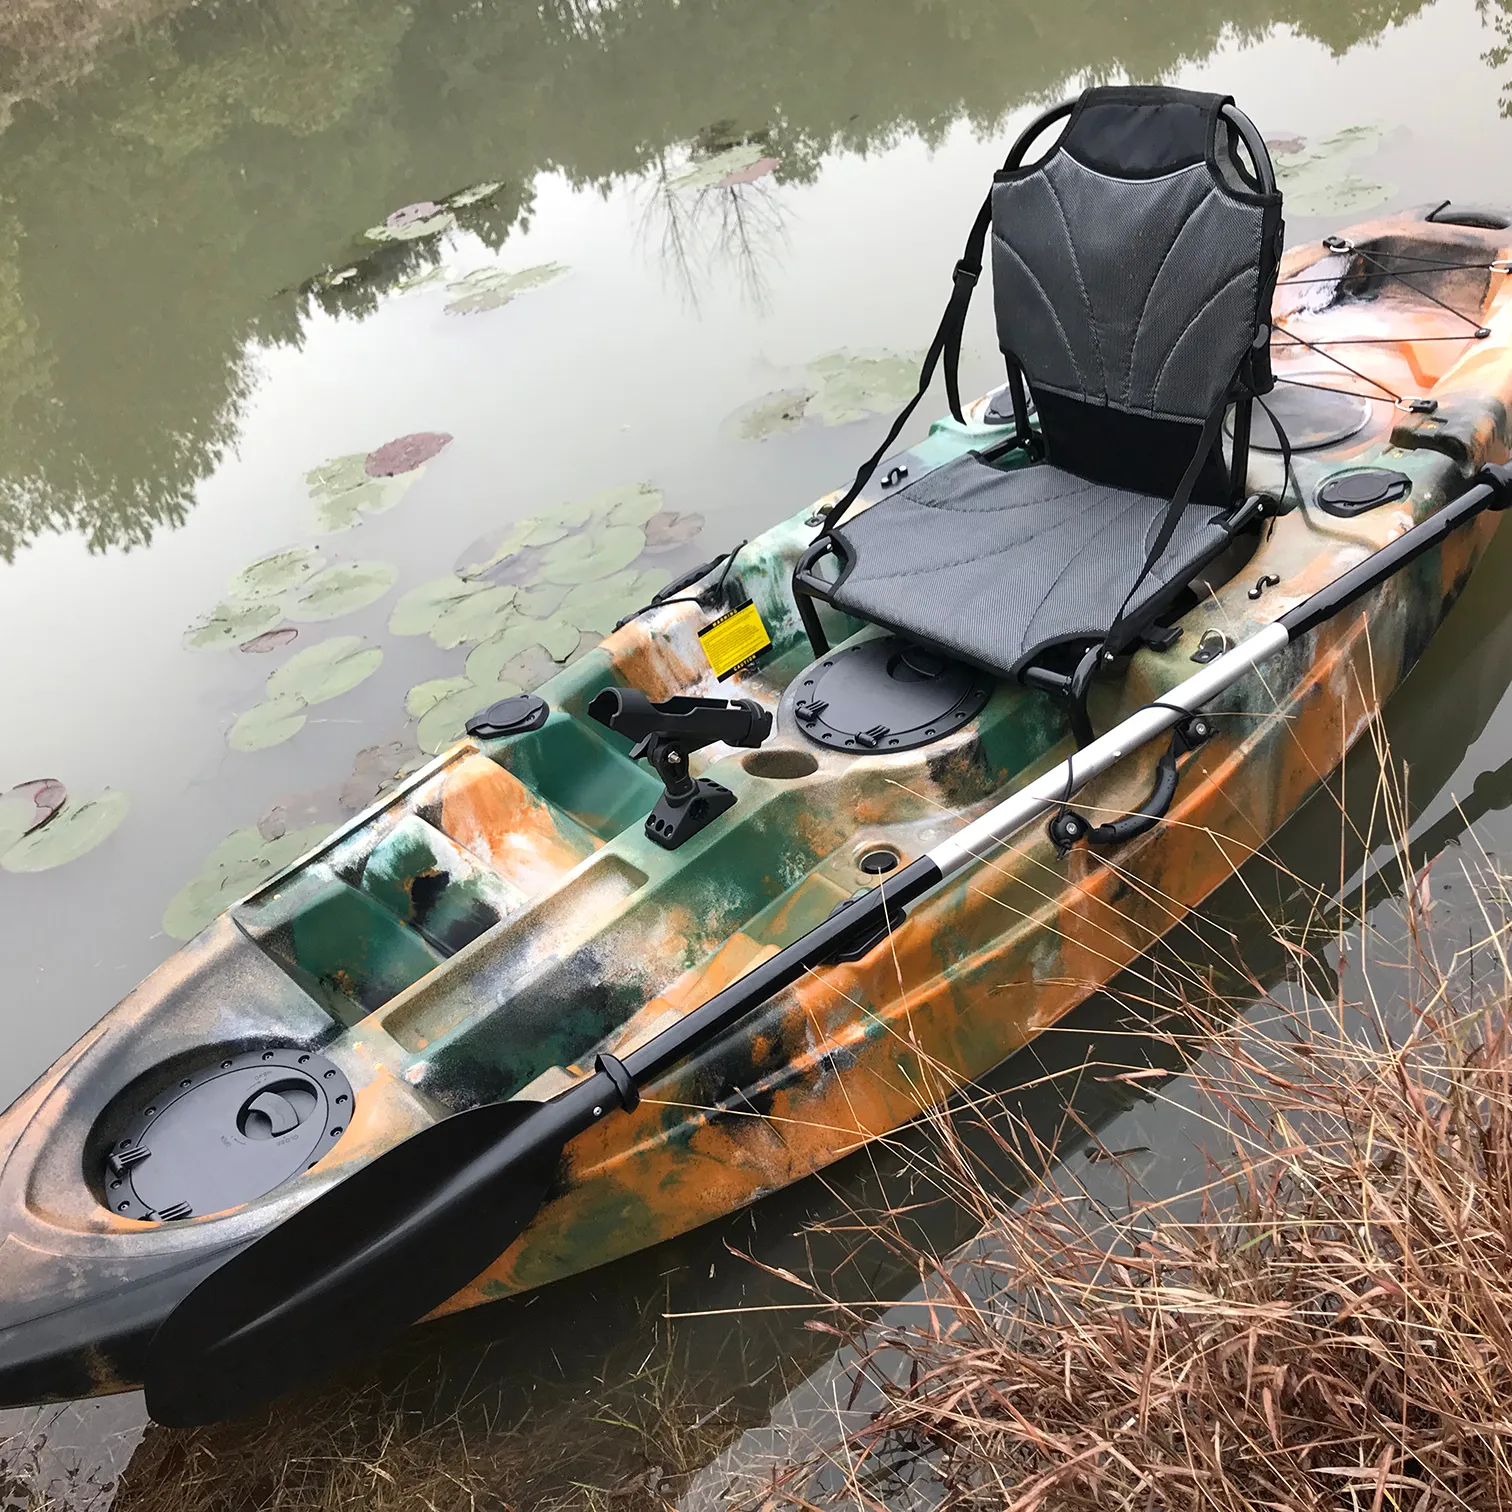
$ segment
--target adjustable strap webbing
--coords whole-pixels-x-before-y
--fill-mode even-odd
[[[973,223],[962,256],[953,269],[953,287],[943,317],[922,364],[917,392],[897,416],[880,446],[861,466],[845,495],[828,511],[824,531],[830,532],[861,492],[887,454],[929,388],[937,366],[943,355],[950,413],[958,422],[965,424],[959,394],[958,368],[962,337],[972,294],[981,274],[987,234],[991,224],[992,202],[990,192]],[[1026,439],[1027,413],[1022,404],[1022,378],[1014,392],[1015,415],[1021,442]]]
[[[1195,452],[1181,478],[1139,572],[1103,641],[1104,654],[1119,652],[1126,630],[1128,609],[1137,592],[1169,546],[1181,516],[1191,499],[1204,464],[1212,450],[1229,403],[1230,394],[1227,387],[1220,395],[1204,422]]]

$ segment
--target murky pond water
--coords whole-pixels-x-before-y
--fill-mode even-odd
[[[509,628],[483,604],[456,635],[413,633],[395,605],[522,520],[581,502],[603,515],[638,484],[661,494],[551,614],[556,657],[595,637],[609,608],[787,515],[852,471],[907,393],[973,212],[1012,135],[1034,108],[1092,79],[1159,78],[1233,93],[1278,147],[1293,238],[1315,236],[1375,209],[1443,199],[1512,204],[1509,12],[1464,1],[1002,4],[974,0],[513,5],[434,0],[245,0],[180,8],[74,6],[56,34],[6,39],[12,109],[0,149],[0,791],[48,777],[69,795],[52,840],[0,856],[0,1104],[7,1102],[216,908],[307,831],[336,824],[452,732],[436,702],[502,676],[525,682],[550,668],[511,644],[482,675],[471,648]],[[383,1363],[383,1385],[446,1366],[431,1400],[438,1424],[480,1379],[505,1389],[483,1438],[516,1424],[520,1486],[646,1488],[709,1457],[824,1361],[830,1347],[749,1260],[838,1268],[853,1296],[907,1289],[882,1256],[812,1251],[804,1223],[872,1197],[886,1160],[857,1158],[833,1174],[639,1259],[465,1321]],[[1502,587],[1512,550],[1502,542],[1390,715],[1396,753],[1410,763],[1426,853],[1477,821],[1493,850],[1512,803],[1512,628]],[[57,1421],[43,1478],[78,1452],[109,1481],[101,1443],[127,1456],[141,1418],[130,1401]],[[159,1432],[139,1451],[121,1504],[149,1505],[189,1461]],[[1114,1142],[1171,1148],[1153,1104],[1085,1112],[1139,1124]],[[967,351],[967,383],[994,382],[993,338],[980,307]],[[1320,882],[1338,871],[1314,817],[1291,837]],[[215,1439],[221,1496],[255,1452]],[[1042,1054],[1076,1061],[1096,1007]],[[0,839],[16,827],[17,799],[0,799]]]

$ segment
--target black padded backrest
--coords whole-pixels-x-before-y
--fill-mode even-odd
[[[1056,146],[1036,164],[1006,167],[995,179],[991,198],[994,295],[1000,346],[1030,382],[1049,459],[1064,469],[1117,486],[1170,496],[1196,449],[1203,426],[1214,408],[1245,385],[1263,393],[1270,387],[1267,331],[1281,239],[1281,205],[1258,135],[1245,137],[1255,171],[1242,165],[1226,97],[1162,88],[1098,88],[1081,95]],[[1225,503],[1233,491],[1216,446],[1193,497]]]

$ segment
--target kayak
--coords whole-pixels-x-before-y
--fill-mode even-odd
[[[464,739],[226,912],[149,976],[0,1117],[0,1406],[137,1387],[157,1325],[227,1258],[416,1133],[484,1103],[539,1103],[624,1058],[1076,749],[1066,717],[1051,699],[825,607],[826,650],[816,656],[791,580],[838,490],[683,582],[537,690],[482,713]],[[1158,823],[1101,849],[1040,824],[971,865],[880,934],[813,970],[643,1086],[621,1113],[571,1138],[535,1218],[485,1269],[435,1311],[449,1313],[540,1286],[678,1235],[815,1172],[938,1105],[1044,1030],[1172,929],[1271,836],[1342,759],[1425,648],[1487,546],[1497,516],[1481,515],[1219,698]],[[1093,683],[1086,708],[1096,729],[1112,729],[1463,494],[1481,465],[1506,461],[1512,436],[1512,219],[1440,205],[1381,219],[1285,254],[1273,305],[1272,362],[1279,384],[1253,418],[1249,483],[1285,501],[1242,552],[1215,560],[1118,676]],[[1014,424],[993,393],[886,461],[850,510],[858,519],[900,475],[914,480],[1007,438]],[[1159,784],[1163,745],[1134,747],[1075,799],[1085,827],[1140,811]]]

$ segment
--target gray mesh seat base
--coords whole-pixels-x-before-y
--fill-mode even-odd
[[[838,580],[824,597],[841,610],[894,630],[1004,676],[1013,676],[1055,646],[1095,643],[1108,633],[1130,588],[1134,567],[1145,559],[1170,501],[1088,480],[1045,463],[1003,470],[968,454],[836,526],[831,536],[842,564]],[[1203,567],[1230,544],[1225,508],[1192,504],[1183,513],[1167,549],[1139,587],[1127,618],[1131,625],[1147,624]]]

